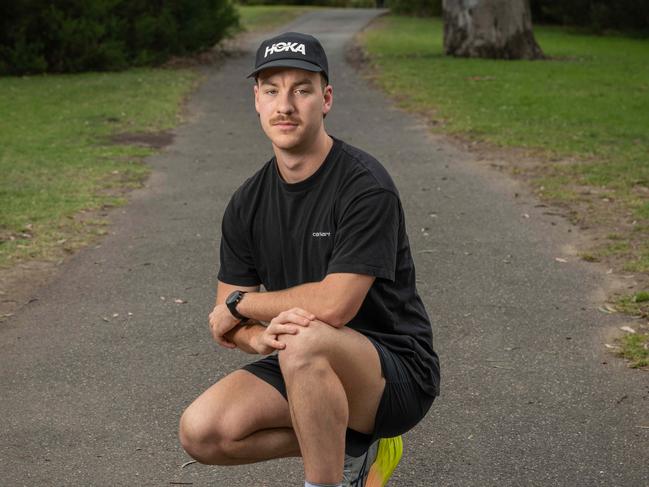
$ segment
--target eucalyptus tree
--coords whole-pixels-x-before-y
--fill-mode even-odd
[[[470,57],[512,59],[540,59],[544,57],[542,50],[534,38],[529,4],[529,0],[443,0],[444,33],[444,49],[446,54],[459,57]]]

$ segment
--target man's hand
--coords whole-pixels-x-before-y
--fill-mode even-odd
[[[285,348],[285,344],[278,341],[278,336],[284,334],[295,334],[299,333],[299,328],[308,326],[310,322],[316,318],[313,314],[299,308],[294,308],[281,313],[273,319],[263,332],[255,337],[251,344],[252,348],[260,354],[265,355],[269,354],[276,350],[281,350]]]
[[[209,324],[212,335],[216,342],[223,347],[231,349],[236,348],[236,345],[224,337],[224,335],[234,328],[240,321],[240,320],[232,315],[225,304],[217,304],[209,316]]]

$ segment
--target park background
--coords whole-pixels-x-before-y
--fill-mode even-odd
[[[325,41],[332,62],[337,105],[326,126],[379,156],[400,188],[421,296],[429,310],[442,366],[442,394],[424,421],[405,436],[407,450],[392,483],[405,485],[647,485],[648,386],[647,381],[647,60],[646,12],[629,2],[530,3],[532,60],[515,60],[508,49],[489,49],[507,60],[447,55],[439,3],[349,7],[324,5],[236,5],[224,2],[15,2],[0,6],[0,269],[0,452],[4,482],[13,485],[284,485],[300,476],[299,460],[226,469],[190,464],[176,437],[178,415],[195,395],[248,357],[220,350],[204,332],[213,297],[218,245],[218,222],[230,194],[270,152],[250,105],[250,80],[242,80],[260,39],[279,28],[313,31]],[[474,2],[493,14],[499,5],[526,7],[525,2]]]
[[[392,96],[399,106],[424,117],[433,132],[448,134],[497,169],[529,183],[539,197],[581,229],[586,238],[580,252],[581,259],[606,266],[609,273],[623,276],[626,284],[602,302],[604,312],[624,312],[640,319],[638,329],[621,335],[613,350],[630,359],[632,367],[648,365],[649,253],[649,5],[635,1],[537,0],[529,2],[534,36],[543,52],[543,60],[507,60],[445,55],[443,7],[440,0],[394,0],[383,5],[391,10],[360,34],[348,57],[371,82]],[[23,303],[31,288],[45,281],[53,266],[107,232],[107,209],[126,203],[128,191],[142,185],[150,171],[142,159],[171,142],[169,130],[183,120],[182,101],[201,83],[201,66],[237,54],[236,36],[270,29],[312,9],[328,7],[375,7],[371,0],[297,1],[282,5],[266,0],[234,3],[224,0],[166,2],[161,10],[155,2],[94,1],[49,3],[35,0],[2,4],[0,15],[0,260],[4,320]],[[481,1],[482,7],[496,11],[508,2]]]

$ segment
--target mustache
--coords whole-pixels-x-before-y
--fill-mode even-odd
[[[272,118],[270,121],[271,125],[274,125],[280,123],[288,123],[299,124],[299,120],[291,118],[283,117],[275,117],[277,118]]]

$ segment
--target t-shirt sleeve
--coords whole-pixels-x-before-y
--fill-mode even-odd
[[[255,266],[250,239],[247,234],[248,226],[241,214],[233,197],[227,207],[223,216],[220,249],[220,267],[217,279],[225,283],[244,286],[254,286],[261,283]]]
[[[334,247],[328,267],[327,273],[345,272],[369,275],[394,281],[397,256],[397,248],[400,213],[400,204],[397,196],[389,191],[380,190],[359,197],[350,203],[345,209],[337,226],[334,238]]]

